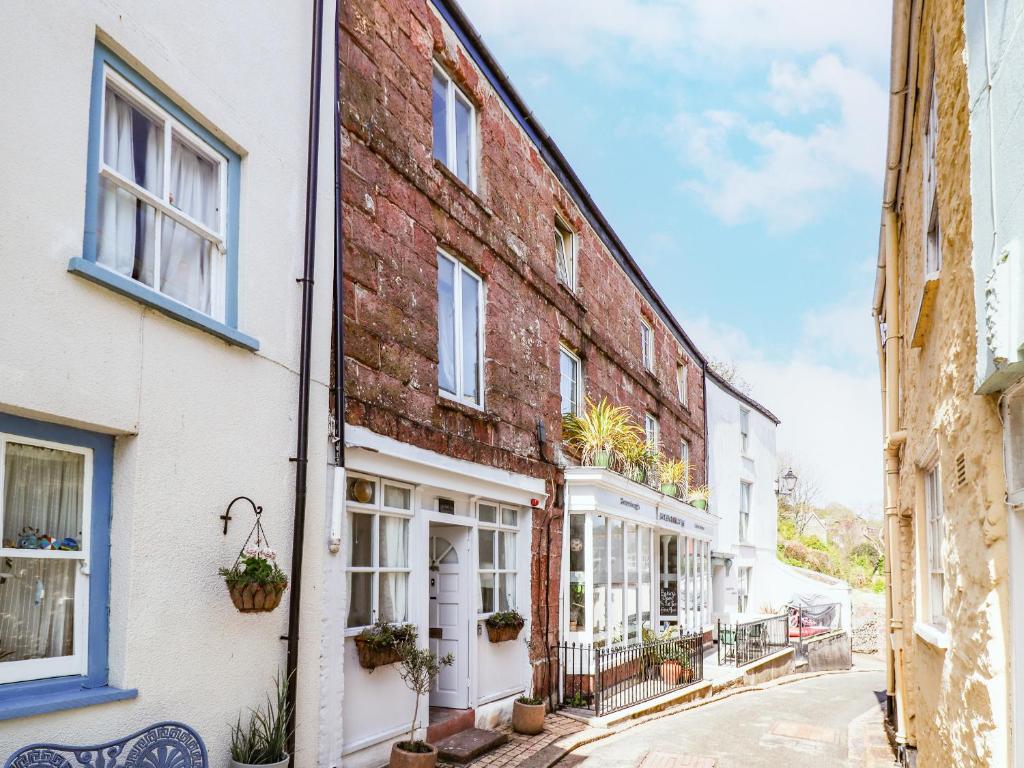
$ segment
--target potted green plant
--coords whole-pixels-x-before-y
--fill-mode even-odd
[[[570,447],[579,453],[584,464],[602,468],[611,468],[618,457],[619,451],[624,441],[630,436],[638,436],[641,432],[640,428],[633,422],[630,410],[623,406],[612,406],[605,398],[595,405],[588,397],[586,410],[582,415],[568,414],[563,418],[563,437]]]
[[[485,619],[489,642],[496,643],[503,642],[517,639],[525,624],[525,619],[517,610],[500,611],[493,613]]]
[[[289,756],[286,750],[289,735],[288,678],[279,673],[276,679],[276,696],[273,700],[268,693],[265,707],[250,710],[247,723],[243,725],[241,714],[231,730],[230,755],[232,768],[249,768],[256,766],[283,768],[288,765]]]
[[[688,494],[688,500],[691,505],[700,509],[706,509],[712,493],[710,486],[706,485],[700,485],[689,489]]]
[[[393,624],[379,619],[374,625],[365,629],[354,638],[358,657],[362,667],[372,672],[375,668],[399,662],[404,648],[409,645],[415,646],[417,635],[415,626],[408,624]]]
[[[677,643],[666,644],[661,653],[662,659],[660,668],[662,679],[670,686],[681,684],[686,685],[692,682],[694,674],[689,651]]]
[[[224,579],[232,600],[237,610],[244,613],[255,612],[270,612],[277,608],[288,585],[288,577],[276,562],[276,552],[267,545],[245,546],[232,568],[220,568],[219,573]]]
[[[650,470],[656,461],[656,455],[649,444],[638,436],[631,434],[622,439],[619,449],[619,457],[624,475],[635,482],[646,485]]]
[[[419,649],[413,644],[404,644],[402,648],[399,672],[401,678],[415,695],[414,712],[408,740],[396,743],[392,749],[390,759],[390,768],[433,768],[437,760],[437,749],[431,745],[415,739],[415,731],[421,697],[430,693],[443,667],[454,665],[454,656],[450,653],[440,659],[428,649]]]
[[[538,735],[544,730],[544,722],[546,711],[544,700],[534,697],[523,696],[515,700],[513,707],[512,726],[515,732],[527,735]]]
[[[678,497],[680,485],[685,486],[689,469],[688,465],[685,461],[663,460],[659,463],[658,468],[661,490],[662,493],[668,496]]]

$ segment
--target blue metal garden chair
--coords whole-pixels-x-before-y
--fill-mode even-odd
[[[209,768],[206,747],[198,733],[188,726],[178,722],[164,722],[149,727],[122,739],[87,747],[77,747],[49,744],[35,744],[19,749],[4,762],[4,768],[76,768],[82,766],[89,768]]]

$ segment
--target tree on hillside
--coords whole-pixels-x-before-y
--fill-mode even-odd
[[[810,467],[805,465],[786,454],[781,454],[779,462],[780,476],[790,469],[798,476],[793,492],[787,496],[779,495],[779,514],[783,517],[792,521],[799,535],[803,535],[807,525],[816,512],[816,504],[821,492],[820,480],[816,472]]]

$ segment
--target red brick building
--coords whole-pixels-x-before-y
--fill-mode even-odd
[[[343,550],[348,552],[348,635],[377,619],[412,622],[439,649],[463,655],[430,704],[476,709],[478,722],[499,717],[515,693],[545,685],[548,651],[565,624],[562,577],[565,483],[560,414],[588,398],[629,406],[671,456],[688,451],[693,482],[703,482],[705,469],[704,359],[647,280],[562,155],[531,114],[458,7],[448,0],[352,0],[343,4],[341,88],[344,244],[345,425],[348,512]],[[345,750],[356,764],[372,762],[407,721],[402,687],[392,670],[362,671],[350,640],[346,643]],[[479,617],[508,606],[525,614],[529,643],[488,644]],[[363,711],[371,684],[375,696],[396,696],[394,724],[371,721]]]

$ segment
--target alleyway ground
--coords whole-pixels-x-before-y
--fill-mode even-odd
[[[822,676],[734,696],[691,710],[649,721],[616,735],[585,746],[564,758],[559,765],[565,768],[755,768],[762,766],[797,768],[884,768],[894,765],[884,734],[879,692],[884,692],[884,670],[861,667],[860,671]]]

